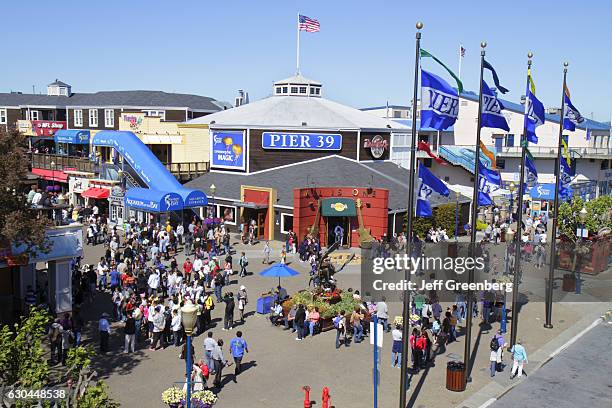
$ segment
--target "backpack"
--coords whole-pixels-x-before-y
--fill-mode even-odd
[[[491,339],[490,346],[491,351],[497,351],[499,348],[499,343],[496,337],[494,337]]]
[[[333,324],[336,329],[338,329],[340,328],[340,324],[341,318],[340,316],[336,316],[333,320]]]

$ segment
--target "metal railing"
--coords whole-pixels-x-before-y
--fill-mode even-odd
[[[96,171],[95,164],[86,158],[71,156],[67,156],[51,154],[37,153],[31,153],[31,164],[33,168],[39,168],[49,170],[55,170],[59,171],[72,170],[95,173]]]
[[[612,156],[612,148],[602,147],[569,147],[569,152],[572,157],[595,156]],[[557,156],[557,146],[545,146],[529,145],[529,151],[535,156]],[[520,146],[505,146],[498,148],[491,146],[492,150],[496,150],[496,154],[503,156],[504,155],[515,155],[517,156],[521,154],[521,150]],[[443,149],[444,147],[474,149],[474,145],[440,145],[439,148]]]
[[[171,172],[177,179],[182,180],[189,180],[204,174],[209,171],[209,162],[185,162],[181,163],[163,163],[167,170]]]

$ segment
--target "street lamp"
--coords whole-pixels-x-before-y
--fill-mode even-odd
[[[514,231],[509,227],[505,234],[506,248],[506,260],[505,265],[506,277],[509,273],[510,265],[509,266],[510,260],[511,248],[510,246],[514,239]],[[506,333],[507,329],[507,323],[506,302],[507,298],[506,296],[507,292],[504,291],[504,301],[502,305],[502,312],[500,325],[500,329],[502,333]]]
[[[456,208],[455,227],[455,240],[457,243],[458,239],[459,219],[459,204],[460,192],[458,191],[456,191]]]
[[[585,225],[588,213],[585,207],[583,207],[578,214],[579,219],[581,223],[580,230],[580,246],[578,245],[578,241],[577,239],[576,252],[577,256],[583,258],[584,256],[584,249],[582,244],[584,240],[584,232],[586,224]],[[576,271],[576,276],[575,293],[580,295],[581,291],[581,277],[580,270],[582,265],[576,262],[577,266]]]
[[[513,192],[515,191],[516,187],[517,186],[513,183],[515,182],[511,182],[509,186],[510,196],[510,209],[509,214],[510,224],[512,224],[513,220]]]
[[[211,193],[212,198],[211,202],[212,208],[212,213],[213,223],[216,214],[216,210],[214,202],[215,200],[216,187],[214,183],[212,184],[211,184],[209,188]]]
[[[191,381],[192,364],[191,345],[192,341],[191,337],[196,323],[198,309],[189,299],[181,309],[182,324],[186,335],[186,366],[187,388],[186,400],[187,402],[187,408],[191,408],[191,390],[192,386]]]
[[[52,176],[52,182],[54,186],[55,183],[54,173],[55,167],[55,162],[53,161],[51,161],[50,166],[51,166]]]

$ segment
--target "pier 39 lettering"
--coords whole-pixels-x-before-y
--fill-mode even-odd
[[[262,132],[262,148],[267,149],[305,150],[341,150],[342,146],[342,134],[336,134],[302,133],[288,133]]]
[[[422,87],[422,103],[423,109],[432,110],[439,114],[457,117],[459,108],[459,98],[454,95],[443,93],[436,89],[428,87]]]

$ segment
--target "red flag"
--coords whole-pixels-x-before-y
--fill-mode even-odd
[[[442,165],[447,165],[447,163],[441,158],[437,156],[436,156],[431,152],[430,147],[428,143],[423,141],[419,141],[418,144],[418,150],[426,152],[428,156],[432,158],[438,163]]]

